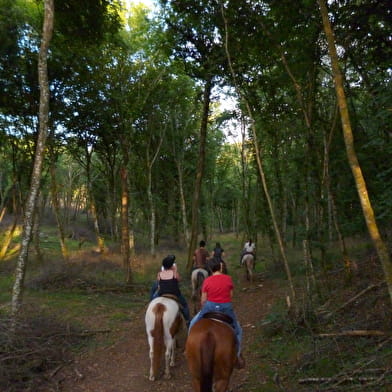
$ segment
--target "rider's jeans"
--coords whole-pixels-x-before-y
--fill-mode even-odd
[[[209,312],[221,312],[226,314],[232,318],[233,322],[238,345],[238,354],[242,353],[241,352],[242,333],[242,329],[240,325],[237,320],[236,316],[234,312],[233,307],[231,302],[227,303],[217,303],[209,301],[206,301],[203,306],[203,307],[193,318],[190,323],[189,330],[191,329],[193,325],[203,317],[203,315]]]

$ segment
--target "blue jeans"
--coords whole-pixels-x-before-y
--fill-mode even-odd
[[[150,301],[157,297],[158,286],[159,286],[158,280],[155,280],[151,287],[150,294]]]
[[[241,349],[242,335],[243,332],[241,327],[237,320],[236,316],[233,309],[231,302],[227,303],[217,303],[209,301],[206,301],[202,308],[193,318],[190,323],[189,330],[191,329],[193,325],[203,317],[203,315],[209,312],[221,312],[226,314],[233,319],[233,324],[237,341],[238,355],[241,353]]]
[[[183,315],[186,322],[188,323],[190,320],[190,314],[188,305],[186,300],[184,296],[181,294],[178,298],[179,301],[182,306],[181,307],[181,311]],[[158,297],[159,296],[158,289],[158,281],[155,281],[152,285],[150,292],[150,300],[152,300]]]

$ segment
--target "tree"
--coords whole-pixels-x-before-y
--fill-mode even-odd
[[[331,63],[337,99],[339,107],[346,149],[347,157],[352,171],[368,230],[382,265],[384,272],[390,297],[392,302],[392,262],[387,248],[380,234],[374,214],[373,209],[368,193],[365,180],[355,151],[354,142],[347,102],[343,85],[343,77],[340,70],[334,35],[328,15],[328,10],[324,0],[318,0],[321,15],[328,44],[329,55],[331,59]]]
[[[54,17],[54,0],[45,0],[44,5],[44,17],[41,46],[40,47],[38,61],[38,71],[40,91],[39,120],[39,133],[36,148],[36,152],[32,174],[30,190],[26,205],[24,220],[21,248],[17,262],[15,281],[13,288],[11,310],[14,322],[21,308],[23,289],[23,284],[25,275],[26,265],[33,227],[33,221],[37,198],[39,192],[42,168],[46,141],[48,132],[49,98],[49,89],[47,60],[49,45],[52,37]]]

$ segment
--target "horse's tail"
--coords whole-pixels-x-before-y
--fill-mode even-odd
[[[205,278],[205,275],[200,271],[198,271],[197,276],[197,286],[196,286],[198,290],[200,290],[202,286],[203,282]]]
[[[211,332],[207,332],[203,340],[200,345],[200,360],[201,366],[200,370],[201,374],[200,375],[201,385],[200,392],[212,392],[213,381],[214,361],[215,345],[216,343],[213,335]]]
[[[199,299],[202,285],[205,278],[204,274],[200,271],[198,271],[196,275],[194,287],[192,291],[192,300],[196,301],[197,300]]]
[[[166,307],[161,303],[157,303],[154,308],[153,311],[155,315],[155,320],[154,327],[151,333],[153,340],[153,372],[155,377],[157,377],[162,355],[164,343],[164,336],[163,317]]]

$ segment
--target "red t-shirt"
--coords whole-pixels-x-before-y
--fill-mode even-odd
[[[227,303],[232,301],[230,293],[234,287],[232,279],[229,275],[223,274],[219,274],[217,275],[213,275],[205,279],[202,286],[202,292],[207,294],[207,300],[212,302],[221,303]]]

